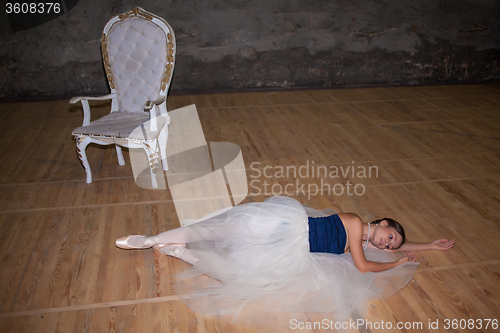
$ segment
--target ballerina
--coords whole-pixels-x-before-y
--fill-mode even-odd
[[[366,224],[354,213],[331,214],[332,210],[319,211],[303,205],[288,197],[273,197],[263,202],[240,205],[197,222],[150,237],[133,235],[116,239],[116,247],[123,249],[144,249],[153,247],[160,253],[176,257],[193,265],[191,269],[179,275],[175,287],[177,292],[184,302],[195,310],[208,314],[221,314],[242,307],[252,301],[264,300],[268,308],[284,311],[315,312],[334,312],[338,318],[347,318],[356,309],[363,308],[366,301],[375,298],[384,299],[405,286],[413,276],[418,264],[412,251],[433,250],[446,250],[454,246],[454,240],[439,239],[429,243],[417,243],[405,242],[404,228],[394,219],[385,218]],[[392,254],[399,251],[405,252],[404,256],[395,260]]]

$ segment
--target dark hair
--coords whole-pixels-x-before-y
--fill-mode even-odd
[[[393,228],[401,235],[402,239],[402,241],[400,247],[405,241],[405,233],[404,229],[400,223],[393,219],[389,218],[385,218],[381,219],[375,220],[369,223],[378,225],[379,224],[383,221],[387,221],[388,225],[388,226]]]

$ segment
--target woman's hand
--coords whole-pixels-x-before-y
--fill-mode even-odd
[[[397,263],[397,265],[399,265],[403,264],[407,262],[415,262],[416,260],[416,255],[415,255],[410,251],[411,252],[406,252],[404,256],[396,261]]]
[[[450,240],[446,239],[437,239],[430,243],[430,245],[432,250],[439,250],[443,251],[452,248],[455,242],[455,240],[454,239]]]
[[[410,251],[410,252],[405,253],[405,255],[408,259],[409,262],[415,262],[416,260],[416,256],[417,255],[413,254],[414,253]]]

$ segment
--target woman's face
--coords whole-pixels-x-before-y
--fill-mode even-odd
[[[380,249],[394,249],[399,248],[402,243],[402,236],[393,228],[388,226],[387,221],[383,220],[380,224],[376,225],[376,228],[372,238],[371,239],[371,243],[376,247]]]

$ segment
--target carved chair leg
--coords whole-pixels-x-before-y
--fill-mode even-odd
[[[161,131],[159,137],[160,154],[162,161],[163,171],[168,171],[167,153],[166,151],[167,147],[168,133],[168,125],[165,125],[163,129]]]
[[[151,178],[153,188],[158,188],[157,180],[156,177],[159,166],[160,160],[159,148],[158,141],[154,141],[150,142],[146,141],[144,142],[143,146],[146,152],[146,154],[148,158],[150,168]]]
[[[125,166],[125,161],[123,155],[121,146],[115,145],[119,165],[123,166],[124,164]]]
[[[85,169],[86,173],[86,183],[89,183],[88,184],[92,182],[92,174],[89,162],[88,162],[85,150],[88,144],[91,143],[91,138],[87,137],[78,137],[76,140],[76,146],[79,157],[81,162]]]

